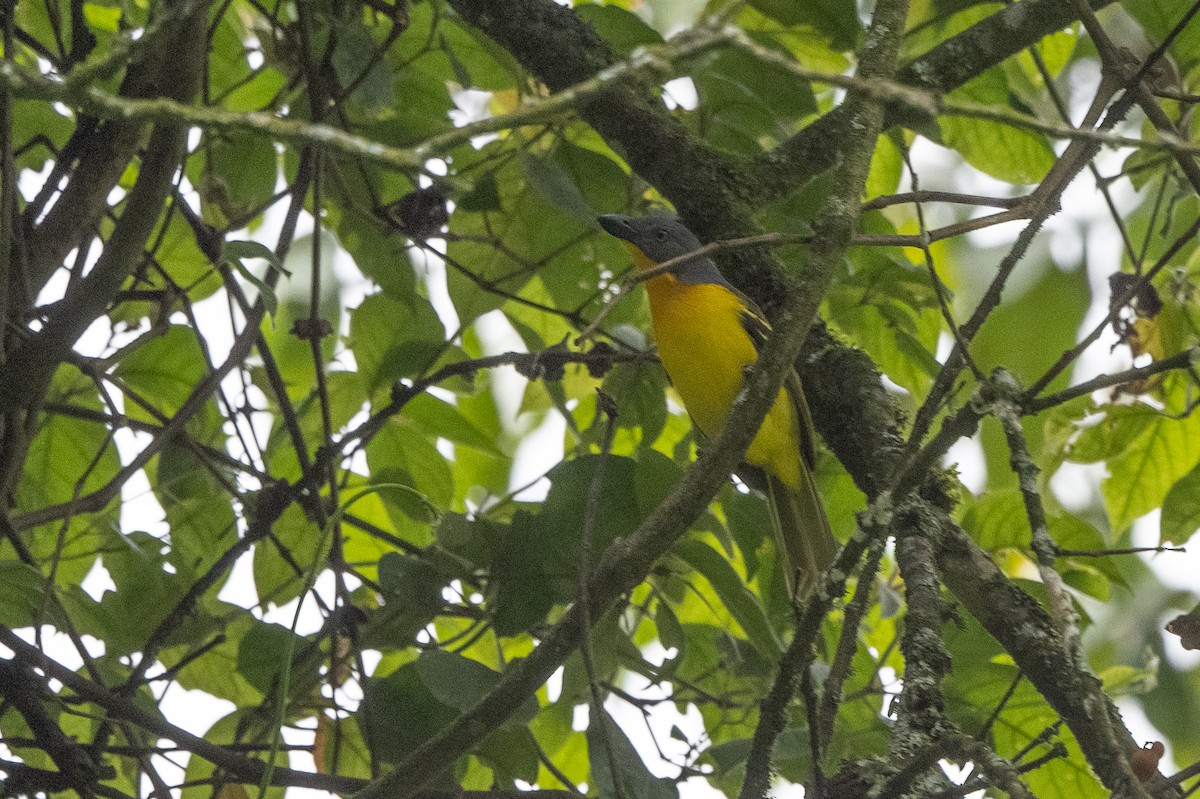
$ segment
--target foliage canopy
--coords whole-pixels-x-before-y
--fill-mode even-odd
[[[17,2],[0,3],[0,488],[0,729],[7,794],[278,796],[300,786],[373,799],[453,789],[500,799],[521,790],[663,799],[702,788],[758,799],[778,776],[821,796],[954,796],[977,790],[1054,799],[1173,791],[1152,777],[1161,748],[1140,750],[1112,700],[1143,710],[1181,766],[1200,761],[1200,669],[1181,650],[1198,647],[1193,615],[1160,625],[1196,604],[1194,593],[1168,588],[1129,547],[1135,520],[1160,510],[1160,545],[1184,544],[1200,526],[1200,429],[1192,355],[1198,341],[1200,24],[1190,1],[879,0],[866,17],[852,0],[633,0],[567,5],[548,0]],[[707,242],[729,278],[779,321],[779,347],[799,368],[824,444],[817,476],[843,550],[818,598],[793,609],[777,570],[763,497],[726,478],[738,455],[726,441],[698,442],[652,353],[646,304],[619,243],[595,227],[596,215],[671,207]],[[175,688],[218,710],[199,728]],[[945,778],[943,762],[970,768],[962,788]]]

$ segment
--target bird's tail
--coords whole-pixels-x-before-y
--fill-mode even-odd
[[[811,472],[808,468],[802,467],[800,489],[793,489],[774,476],[768,475],[768,497],[776,539],[777,557],[782,565],[789,590],[793,597],[803,599],[810,595],[818,584],[822,573],[830,566],[840,546],[833,535]]]

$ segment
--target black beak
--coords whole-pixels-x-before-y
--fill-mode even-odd
[[[628,241],[632,240],[635,231],[632,222],[632,218],[624,215],[616,214],[599,216],[597,219],[598,224],[608,233],[620,239]]]

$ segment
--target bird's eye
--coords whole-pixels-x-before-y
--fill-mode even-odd
[[[656,237],[658,241],[664,241],[667,239],[668,233],[665,229],[660,228],[656,232]]]

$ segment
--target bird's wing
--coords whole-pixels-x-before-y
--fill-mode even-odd
[[[813,422],[798,374],[792,369],[784,381],[784,386],[795,409],[797,417],[801,454],[805,463],[810,469],[815,467],[816,453]],[[760,353],[772,328],[754,302],[737,291],[742,306],[740,313],[740,323]]]

